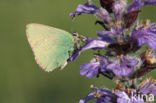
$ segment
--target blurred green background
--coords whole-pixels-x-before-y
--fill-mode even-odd
[[[51,73],[47,73],[40,69],[36,63],[34,59],[32,51],[27,41],[25,33],[25,28],[26,24],[34,22],[44,24],[55,27],[70,31],[71,23],[71,17],[69,17],[69,13],[75,10],[77,4],[86,2],[84,0],[0,0],[0,103],[78,103],[79,99],[85,97],[90,90],[89,87],[92,83],[93,84],[99,87],[105,85],[106,87],[113,88],[113,83],[107,79],[100,77],[99,79],[93,78],[95,79],[88,79],[84,77],[80,76],[79,72],[80,70],[79,66],[83,63],[88,63],[91,58],[92,58],[91,54],[93,53],[91,50],[84,52],[75,62],[69,63],[67,67],[63,71],[57,70]],[[103,30],[99,25],[95,26],[94,24],[95,20],[95,17],[91,15],[82,15],[75,20],[74,26],[74,30],[82,34],[93,37],[96,37],[96,30]],[[156,21],[156,7],[148,6],[141,10],[143,11],[140,14],[139,18],[144,20],[148,18],[152,21]]]

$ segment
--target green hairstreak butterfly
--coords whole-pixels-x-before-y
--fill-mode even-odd
[[[55,68],[64,67],[67,62],[67,61],[70,57],[70,51],[71,53],[74,49],[74,40],[73,35],[63,30],[56,28],[40,24],[31,23],[33,24],[29,24],[26,26],[26,30],[27,38],[34,54],[36,62],[38,63],[41,68],[48,72],[51,71],[53,71]]]

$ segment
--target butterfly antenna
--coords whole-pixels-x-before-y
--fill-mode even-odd
[[[74,33],[74,26],[75,16],[73,16],[72,19],[71,27],[70,30],[71,28],[71,33]]]
[[[88,5],[91,5],[91,0],[87,0]]]

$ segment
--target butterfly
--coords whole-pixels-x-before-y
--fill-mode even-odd
[[[75,44],[73,35],[70,33],[60,29],[48,26],[41,24],[31,23],[33,24],[28,24],[26,27],[26,33],[28,41],[31,47],[35,57],[35,59],[37,63],[42,69],[48,72],[55,70],[57,68],[63,68],[66,66],[68,58],[69,59],[71,55],[71,54],[74,50],[74,46]]]

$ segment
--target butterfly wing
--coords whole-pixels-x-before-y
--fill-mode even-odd
[[[26,32],[29,43],[34,53],[35,58],[36,62],[40,65],[41,68],[48,72],[51,71],[52,71],[56,68],[57,68],[66,63],[70,56],[70,52],[74,50],[74,40],[73,36],[69,33],[60,29],[55,28],[48,26],[40,24],[28,24],[26,28]]]

